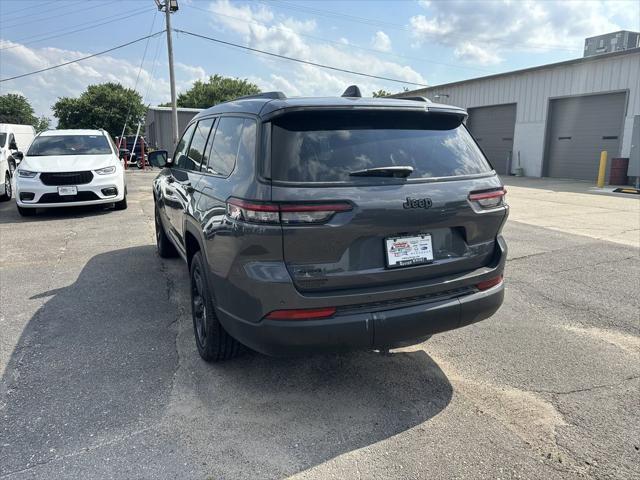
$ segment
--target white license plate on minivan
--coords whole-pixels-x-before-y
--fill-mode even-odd
[[[58,194],[61,196],[66,196],[77,195],[77,187],[75,186],[60,186],[62,187],[58,187]]]
[[[431,234],[423,234],[416,236],[392,237],[385,239],[387,267],[391,268],[405,266],[417,265],[431,262],[434,259]]]

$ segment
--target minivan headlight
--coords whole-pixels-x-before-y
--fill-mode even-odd
[[[115,166],[109,166],[99,169],[95,170],[96,173],[100,175],[104,175],[111,174],[115,172],[116,168]]]
[[[18,169],[18,176],[24,178],[34,178],[37,174],[38,172],[31,171],[20,169]]]

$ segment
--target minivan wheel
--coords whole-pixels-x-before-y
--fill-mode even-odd
[[[212,296],[208,286],[205,267],[201,252],[196,252],[192,259],[190,271],[191,277],[191,297],[193,324],[196,343],[199,354],[205,361],[214,362],[231,359],[239,354],[241,347],[240,343],[228,334],[221,325],[216,315],[212,300]]]
[[[12,191],[11,178],[10,174],[7,172],[5,173],[4,192],[6,192],[2,195],[0,195],[0,201],[7,201],[11,199],[12,195]]]
[[[155,210],[155,230],[157,249],[159,255],[163,258],[171,258],[176,256],[177,252],[174,246],[169,239],[165,232],[160,219],[158,207],[156,205]]]

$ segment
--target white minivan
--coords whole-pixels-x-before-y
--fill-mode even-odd
[[[19,151],[26,151],[36,134],[34,127],[30,125],[8,124],[0,124],[0,200],[9,200],[12,196],[12,185],[11,180],[17,165],[19,155],[13,155]]]
[[[16,199],[18,211],[23,216],[34,216],[37,209],[41,208],[103,204],[114,204],[117,210],[127,209],[126,189],[124,169],[119,157],[113,140],[105,130],[77,130],[48,130],[37,135],[17,168],[16,183]]]

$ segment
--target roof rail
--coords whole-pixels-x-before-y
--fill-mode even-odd
[[[396,98],[405,100],[418,101],[424,102],[431,103],[431,99],[430,101],[428,98],[420,96],[412,96],[410,97],[396,97]]]
[[[234,100],[257,99],[261,98],[270,99],[279,99],[279,100],[288,98],[283,92],[277,91],[270,92],[264,92],[256,94],[239,97]]]
[[[352,85],[348,87],[347,88],[341,96],[344,97],[357,98],[361,98],[362,96],[361,92],[358,86],[356,85]]]

